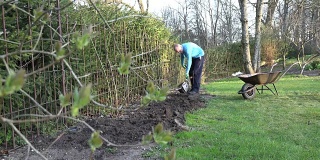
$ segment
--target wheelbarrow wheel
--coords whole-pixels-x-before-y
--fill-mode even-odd
[[[244,99],[250,99],[254,98],[254,97],[256,93],[255,86],[249,83],[245,83],[242,87],[242,95]]]

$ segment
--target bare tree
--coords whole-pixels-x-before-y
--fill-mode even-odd
[[[319,18],[319,1],[315,0],[282,0],[284,1],[279,1],[282,5],[282,9],[280,6],[278,11],[280,18],[280,22],[276,23],[280,27],[281,33],[280,38],[285,41],[292,46],[294,50],[294,54],[296,57],[298,62],[300,62],[301,72],[302,74],[305,67],[314,60],[314,56],[317,51],[316,42],[319,38],[318,34]],[[305,58],[306,54],[310,54],[312,58]],[[283,56],[284,61],[286,56]]]
[[[191,0],[190,3],[192,7],[192,12],[191,17],[192,15],[191,21],[193,25],[193,29],[195,34],[195,37],[191,37],[191,41],[195,41],[203,47],[205,48],[207,46],[205,46],[207,39],[207,31],[206,33],[207,28],[207,24],[206,19],[204,16],[205,15],[202,10],[205,8],[205,7],[201,0]]]
[[[239,8],[236,6],[235,5],[232,0],[227,0],[229,1],[220,1],[221,5],[219,13],[219,20],[218,31],[219,36],[216,37],[219,38],[220,38],[220,43],[217,39],[217,42],[221,44],[226,43],[232,43],[240,38],[240,27],[239,18],[237,13],[239,12]]]
[[[240,18],[242,25],[242,41],[241,39],[242,44],[243,54],[244,68],[246,73],[254,73],[254,71],[252,67],[251,57],[250,53],[249,38],[248,25],[247,8],[247,0],[238,0],[240,8],[241,16],[241,20]]]
[[[260,68],[261,54],[261,27],[262,9],[262,0],[257,0],[256,7],[256,17],[255,34],[255,42],[254,55],[253,68],[255,72],[258,72]]]
[[[208,0],[208,12],[211,26],[210,27],[211,34],[211,38],[213,41],[213,46],[216,46],[217,44],[217,26],[219,18],[219,12],[220,4],[220,0],[217,0],[216,7],[216,11],[215,9],[216,14],[214,16],[213,3],[212,5],[211,0]]]
[[[185,0],[184,3],[185,4],[179,3],[179,4],[181,8],[181,12],[179,12],[179,13],[182,18],[183,25],[184,27],[184,34],[183,39],[190,40],[189,29],[189,22],[190,24],[189,15],[189,6],[190,4],[188,0]]]
[[[266,25],[271,26],[272,24],[273,19],[275,11],[276,8],[279,0],[269,0],[268,5],[267,15],[265,23]]]
[[[149,5],[149,0],[146,0],[146,8],[145,8],[143,0],[137,0],[137,2],[139,6],[140,12],[143,13],[148,13]],[[123,1],[121,0],[120,0],[121,2]]]
[[[145,12],[145,10],[144,5],[142,0],[137,0],[137,1],[139,5],[139,6],[141,12]]]

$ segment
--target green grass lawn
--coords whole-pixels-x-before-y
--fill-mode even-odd
[[[175,139],[173,145],[177,150],[177,159],[182,160],[241,159],[307,159],[309,160],[320,159],[320,77],[302,77],[284,76],[275,84],[279,92],[279,96],[273,95],[270,91],[266,91],[262,94],[257,94],[253,100],[244,100],[241,95],[236,93],[241,89],[244,82],[237,78],[230,79],[209,83],[203,86],[208,93],[216,95],[217,97],[208,101],[207,108],[202,109],[186,115],[186,124],[193,129],[187,132],[182,132],[175,135]]]

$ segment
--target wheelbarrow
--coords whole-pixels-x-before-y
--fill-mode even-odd
[[[277,64],[275,64],[273,65],[270,71],[271,72],[265,73],[243,74],[241,74],[236,76],[244,82],[245,82],[240,91],[238,91],[238,94],[242,94],[243,98],[246,99],[252,99],[255,97],[256,93],[256,90],[260,95],[260,91],[262,94],[264,90],[268,90],[272,92],[274,95],[278,95],[278,92],[276,88],[275,83],[294,65],[298,63],[294,63],[284,72],[280,71],[272,72],[273,67]],[[273,88],[273,89],[267,86],[271,84],[272,84]],[[261,86],[261,88],[258,88],[258,86]]]

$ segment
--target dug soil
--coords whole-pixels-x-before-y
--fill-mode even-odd
[[[59,132],[53,136],[42,136],[36,137],[32,143],[38,151],[39,150],[46,158],[54,160],[87,160],[91,158],[98,160],[104,160],[108,159],[113,160],[132,160],[155,159],[163,159],[160,157],[149,157],[143,156],[145,152],[152,150],[156,144],[152,143],[148,145],[136,145],[141,143],[142,136],[148,134],[156,124],[162,123],[165,129],[175,133],[187,128],[184,125],[185,120],[184,116],[186,112],[191,112],[197,109],[205,107],[206,101],[214,96],[206,94],[201,94],[197,96],[188,96],[187,94],[175,93],[170,93],[165,101],[152,103],[145,107],[140,107],[136,110],[126,111],[116,118],[112,118],[108,116],[91,118],[85,120],[85,122],[95,129],[101,131],[101,135],[107,140],[114,144],[121,145],[119,146],[111,146],[106,143],[104,143],[102,147],[96,150],[92,156],[88,141],[92,132],[89,128],[82,124],[75,125],[64,131]],[[34,160],[43,159],[30,148],[28,153],[28,147],[22,147],[22,148],[11,151],[8,156],[2,159],[27,159]]]

